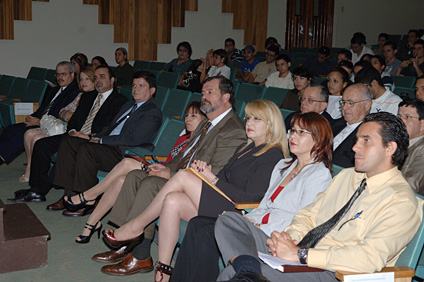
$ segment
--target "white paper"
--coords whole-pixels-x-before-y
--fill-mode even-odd
[[[386,272],[382,273],[366,274],[348,275],[344,275],[344,281],[347,282],[360,282],[369,281],[388,282],[394,282],[394,272]]]
[[[33,107],[33,103],[15,103],[14,105],[14,109],[15,115],[29,115],[33,113],[34,112]]]
[[[299,262],[289,261],[276,257],[273,256],[269,254],[261,253],[263,252],[258,252],[258,256],[264,263],[268,265],[272,268],[284,272],[284,265],[306,266],[308,266],[306,264],[302,264]]]

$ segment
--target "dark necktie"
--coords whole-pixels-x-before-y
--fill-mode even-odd
[[[63,89],[64,88],[60,88],[60,91],[58,95],[57,94],[55,98],[54,96],[54,98],[42,113],[42,116],[48,113],[50,109],[54,103],[56,98],[62,93]]]
[[[131,115],[132,114],[134,113],[137,108],[137,103],[135,103],[131,109],[131,111],[127,114],[121,117],[109,130],[107,135],[108,135],[120,124],[125,120],[129,118]]]
[[[210,121],[209,121],[204,128],[203,128],[198,140],[196,143],[190,150],[186,155],[179,163],[177,169],[177,171],[181,169],[186,168],[188,163],[195,152],[199,146],[202,140],[205,136],[207,133],[210,126],[212,125]]]
[[[308,232],[303,239],[299,242],[298,246],[302,248],[313,248],[325,235],[329,233],[332,229],[339,221],[348,211],[356,200],[366,187],[366,181],[367,180],[363,179],[360,185],[352,196],[346,204],[331,218],[327,221],[316,227]]]

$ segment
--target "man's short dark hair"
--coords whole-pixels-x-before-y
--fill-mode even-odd
[[[424,118],[424,101],[418,99],[414,99],[406,98],[399,104],[399,108],[404,106],[407,107],[414,107],[416,110],[419,117],[419,120],[423,120]]]
[[[380,65],[383,66],[383,65],[386,66],[386,64],[385,59],[378,55],[374,55],[373,57],[372,55],[372,59],[374,58],[379,60]]]
[[[281,54],[277,56],[275,60],[275,62],[280,61],[278,60],[283,60],[287,62],[287,63],[291,63],[290,57],[288,55],[284,54]]]
[[[331,49],[325,46],[321,46],[318,51],[318,53],[323,54],[327,56],[329,56],[331,51]]]
[[[378,36],[378,38],[382,37],[386,39],[388,42],[389,38],[389,35],[386,33],[380,33]]]
[[[231,42],[233,46],[235,46],[235,42],[234,39],[230,38],[228,38],[224,41],[226,42],[224,43]]]
[[[355,79],[355,83],[361,83],[369,85],[375,80],[380,86],[384,87],[384,84],[382,80],[381,75],[375,68],[371,66],[372,67],[366,67],[362,69],[356,74]]]
[[[393,50],[397,50],[397,44],[392,41],[389,41],[383,44],[385,45],[382,46],[391,46]]]
[[[311,83],[313,82],[313,78],[314,78],[308,70],[303,66],[298,66],[300,67],[297,67],[293,70],[292,75],[301,76],[299,77],[304,77],[311,81]]]
[[[418,30],[412,29],[408,31],[408,35],[410,33],[415,33],[416,37],[418,37]]]
[[[157,84],[156,83],[156,79],[155,75],[149,72],[145,71],[138,71],[133,74],[133,80],[136,79],[141,78],[145,79],[148,84],[149,84],[149,88],[156,88]]]
[[[270,45],[272,46],[269,46],[267,50],[273,52],[277,55],[279,54],[279,50],[278,46],[274,45]]]
[[[320,90],[320,100],[321,98],[323,102],[324,101],[328,103],[329,97],[329,93],[327,89],[323,86],[319,84],[313,83],[311,83],[309,87],[315,88],[319,88]]]
[[[218,49],[213,52],[214,57],[216,55],[222,58],[224,58],[223,64],[227,64],[228,60],[228,55],[226,51],[224,50],[226,49]]]
[[[349,50],[343,49],[345,50],[340,50],[337,54],[337,55],[342,54],[349,60],[352,60],[352,54]]]
[[[414,45],[418,45],[416,44],[423,46],[424,48],[424,40],[423,39],[419,39],[417,40],[412,44]]]
[[[234,98],[235,92],[234,94],[235,91],[233,83],[228,79],[224,77],[214,76],[216,77],[209,77],[209,78],[205,80],[204,84],[210,81],[215,80],[219,80],[219,87],[221,94],[226,94],[226,93],[230,94],[230,98],[229,101],[232,106],[236,105],[235,104],[235,96]]]
[[[98,69],[104,68],[108,70],[109,77],[110,79],[115,78],[115,74],[113,70],[107,65],[100,65],[96,67],[96,71]]]
[[[397,144],[397,148],[392,157],[392,163],[397,166],[401,165],[406,155],[409,144],[409,138],[406,127],[400,118],[390,113],[386,112],[379,112],[377,113],[373,113],[366,116],[363,121],[364,124],[368,122],[377,122],[380,126],[379,133],[382,138],[383,146],[387,146],[389,142],[394,142]]]
[[[278,46],[278,42],[277,39],[274,37],[268,37],[265,42],[265,49],[270,45],[272,45],[277,44]]]
[[[351,61],[343,60],[337,65],[340,67],[345,67],[353,71],[354,67],[353,68],[353,63]]]
[[[356,32],[352,38],[351,40],[351,44],[357,44],[361,45],[362,44],[366,44],[366,38],[364,34],[360,32]]]
[[[362,68],[372,67],[371,63],[369,61],[362,60],[358,61],[357,63],[355,63],[354,67],[359,66],[364,67]]]

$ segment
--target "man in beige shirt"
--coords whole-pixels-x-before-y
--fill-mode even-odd
[[[417,198],[397,167],[403,162],[408,146],[408,135],[405,127],[399,118],[386,112],[367,115],[358,130],[357,141],[353,149],[355,153],[355,167],[346,169],[337,175],[326,191],[318,195],[312,204],[301,210],[284,232],[273,231],[270,238],[259,238],[255,228],[246,227],[247,231],[233,234],[239,243],[225,249],[221,248],[222,241],[228,240],[228,234],[221,236],[222,230],[239,229],[236,222],[219,224],[225,216],[221,216],[216,223],[215,235],[225,261],[231,263],[218,278],[219,282],[235,275],[237,279],[249,278],[262,279],[252,281],[338,281],[334,274],[337,269],[355,272],[375,272],[386,266],[393,266],[402,250],[414,236],[422,220],[422,201]],[[316,272],[282,273],[259,262],[257,251],[268,252],[285,260],[298,262],[326,271]],[[320,229],[323,223],[327,224],[330,220],[334,223],[320,236],[311,236],[310,231]],[[256,249],[252,248],[252,241],[242,235],[250,233]],[[234,279],[228,281],[243,281]],[[336,217],[337,212],[342,216]]]
[[[266,55],[266,61],[257,64],[253,70],[249,75],[247,79],[248,84],[249,83],[253,83],[263,85],[265,85],[266,80],[269,75],[277,71],[275,64],[275,60],[279,52],[279,48],[275,45],[271,45],[267,50]]]

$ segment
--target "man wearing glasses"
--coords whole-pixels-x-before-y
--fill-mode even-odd
[[[6,128],[0,138],[0,165],[4,162],[8,164],[18,155],[24,150],[24,142],[23,138],[26,131],[33,128],[39,127],[40,121],[43,115],[47,114],[59,118],[59,111],[70,103],[75,99],[79,92],[78,84],[74,79],[74,68],[70,62],[63,61],[56,65],[56,74],[58,86],[51,89],[46,93],[40,106],[37,111],[26,117],[25,122],[12,125]]]
[[[354,166],[354,152],[352,149],[356,141],[356,134],[359,126],[364,118],[370,112],[372,101],[372,95],[368,88],[363,84],[354,84],[345,89],[342,100],[340,100],[340,104],[343,117],[335,121],[333,129],[334,136],[333,145],[333,163],[343,167],[350,167]]]
[[[407,156],[403,164],[400,168],[403,175],[415,193],[419,193],[424,195],[424,173],[423,175],[424,167],[424,102],[417,99],[409,100],[402,101],[399,105],[398,117],[404,122],[409,136],[409,147],[407,152]]]

